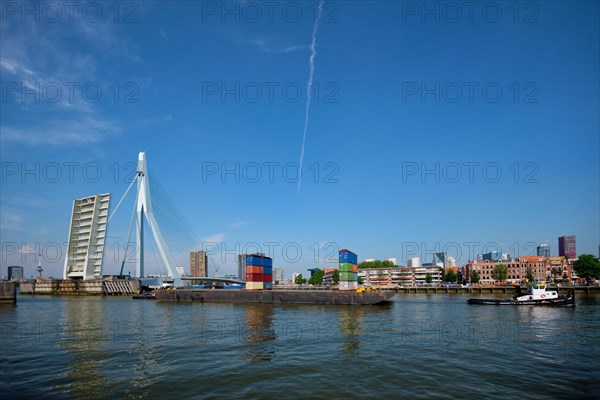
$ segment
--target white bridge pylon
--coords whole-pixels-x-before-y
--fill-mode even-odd
[[[161,258],[167,269],[169,276],[174,279],[174,285],[180,285],[182,284],[180,275],[168,252],[168,248],[153,213],[150,189],[150,182],[148,176],[145,152],[140,152],[138,157],[137,176],[137,189],[138,193],[136,201],[137,223],[137,228],[136,243],[139,250],[139,255],[136,265],[136,276],[141,277],[145,276],[144,265],[144,239],[143,218],[145,216],[159,251]]]
[[[139,152],[136,179],[132,181],[130,185],[110,216],[109,222],[113,217],[135,182],[137,182],[137,189],[135,205],[133,212],[127,240],[128,244],[133,226],[134,217],[137,223],[136,236],[136,248],[139,252],[136,262],[135,276],[140,278],[145,276],[144,263],[144,226],[143,221],[145,217],[158,248],[161,258],[167,269],[168,274],[173,280],[174,285],[181,285],[182,281],[178,271],[168,252],[168,247],[161,232],[153,212],[151,199],[150,182],[148,174],[145,152]],[[120,275],[122,275],[125,262],[127,258],[127,249],[122,263]]]

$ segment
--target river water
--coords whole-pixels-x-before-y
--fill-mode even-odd
[[[576,308],[478,306],[465,304],[469,294],[401,294],[385,306],[294,306],[247,304],[169,304],[123,297],[81,297],[19,296],[17,306],[1,306],[0,391],[2,398],[300,398],[503,398],[596,398],[600,396],[600,296],[579,296]]]

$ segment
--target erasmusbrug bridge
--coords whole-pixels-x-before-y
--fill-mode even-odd
[[[224,283],[245,284],[239,280],[224,278],[183,276],[177,266],[184,267],[189,264],[189,255],[191,251],[197,251],[200,244],[199,238],[152,172],[148,169],[145,152],[139,152],[136,175],[108,219],[108,223],[112,219],[136,183],[135,200],[129,227],[126,245],[119,275],[123,275],[125,263],[130,261],[132,255],[130,250],[131,236],[134,229],[136,238],[134,251],[136,256],[131,261],[135,262],[135,277],[146,278],[145,259],[146,246],[151,247],[157,266],[162,261],[166,274],[173,282],[173,286],[180,286],[185,281],[198,281],[207,283],[218,282]],[[153,241],[147,241],[148,236],[145,230],[149,230]]]

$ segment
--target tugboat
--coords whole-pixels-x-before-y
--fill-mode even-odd
[[[468,304],[497,305],[538,305],[561,306],[575,306],[575,296],[573,288],[567,295],[559,295],[557,290],[546,290],[546,283],[537,283],[529,286],[527,294],[522,294],[520,286],[516,287],[516,294],[514,297],[506,299],[479,299],[473,298],[468,300]]]

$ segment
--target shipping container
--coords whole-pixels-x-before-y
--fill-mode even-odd
[[[273,271],[272,267],[268,267],[266,266],[261,268],[263,268],[263,271],[261,271],[265,274],[272,274],[272,269]]]
[[[354,264],[358,264],[357,259],[357,255],[354,253],[346,249],[344,249],[339,251],[339,262],[348,262]]]
[[[263,282],[246,282],[246,284],[245,288],[249,290],[261,290],[265,287],[264,286]]]
[[[259,266],[263,267],[263,258],[257,255],[246,255],[246,265]]]
[[[264,289],[272,289],[273,285],[272,282],[264,282],[263,285],[264,285]]]
[[[349,272],[341,271],[339,274],[339,280],[342,281],[355,281],[355,275],[353,272]]]
[[[343,271],[348,272],[356,272],[355,269],[357,270],[357,266],[358,265],[347,262],[340,262],[339,265],[339,269],[341,273]]]
[[[262,273],[246,273],[246,281],[249,282],[262,282],[264,278]]]
[[[357,279],[358,277],[358,275],[359,274],[355,273],[353,275],[353,280],[355,281],[359,280]]]
[[[270,274],[264,274],[263,277],[263,282],[272,282],[272,275]]]
[[[260,255],[254,254],[247,254],[246,257],[246,265],[248,265],[261,266],[272,267],[272,258]]]
[[[259,274],[265,273],[264,271],[264,267],[260,266],[256,266],[250,265],[251,266],[246,266],[246,273],[261,273]]]
[[[356,282],[344,282],[340,281],[338,286],[338,290],[345,291],[357,290],[358,286]]]

